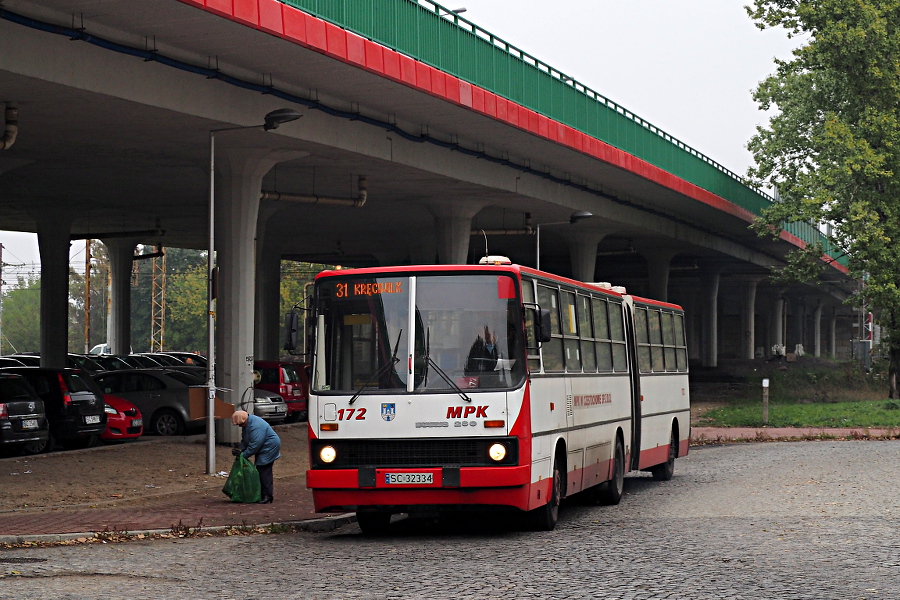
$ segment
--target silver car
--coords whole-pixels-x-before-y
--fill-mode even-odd
[[[123,370],[98,374],[94,378],[104,393],[122,397],[137,406],[145,420],[145,432],[164,436],[184,434],[187,424],[201,424],[202,417],[192,421],[190,417],[191,395],[205,397],[205,390],[198,390],[203,387],[203,381],[197,377],[184,372],[160,368],[160,369]]]
[[[252,410],[245,403],[241,408],[265,420],[271,424],[279,424],[284,422],[287,416],[287,405],[279,394],[274,392],[254,388],[254,400]]]

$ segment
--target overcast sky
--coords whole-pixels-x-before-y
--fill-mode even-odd
[[[787,59],[797,40],[788,40],[783,30],[759,31],[745,13],[743,1],[725,0],[562,0],[554,3],[531,0],[461,0],[457,4],[443,3],[449,9],[467,8],[462,16],[619,104],[738,174],[744,174],[753,161],[745,146],[758,125],[766,122],[766,116],[758,110],[750,95],[757,83],[774,71],[774,57]],[[5,246],[3,261],[9,264],[33,263],[39,260],[35,235],[0,231],[0,242]],[[15,279],[14,272],[28,269],[4,269],[6,283]],[[83,246],[73,246],[73,255],[83,251]]]

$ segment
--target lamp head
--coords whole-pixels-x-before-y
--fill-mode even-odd
[[[265,115],[263,129],[266,131],[274,130],[282,124],[296,120],[302,117],[303,114],[293,109],[286,108],[272,111]]]
[[[594,216],[591,212],[585,211],[579,211],[574,213],[570,217],[570,221],[569,219],[570,224],[574,224],[580,221],[590,218]]]

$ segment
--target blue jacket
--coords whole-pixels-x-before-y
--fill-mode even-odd
[[[248,459],[252,456],[256,455],[255,465],[268,465],[280,457],[281,442],[279,437],[268,423],[261,418],[251,414],[243,428],[242,434],[241,447],[244,457]]]

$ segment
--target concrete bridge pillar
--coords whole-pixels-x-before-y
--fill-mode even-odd
[[[112,238],[102,240],[108,251],[110,263],[110,302],[107,320],[107,341],[110,346],[110,352],[116,354],[129,354],[132,348],[131,333],[131,282],[136,241],[132,239],[119,239]]]
[[[788,299],[789,311],[786,316],[786,323],[785,327],[787,352],[794,352],[798,345],[804,345],[805,351],[805,335],[804,335],[806,316],[806,306],[802,296],[794,296]]]
[[[819,357],[822,355],[821,330],[822,315],[823,309],[821,301],[819,301],[814,311],[813,316],[814,355],[814,356]]]
[[[755,348],[756,344],[755,333],[755,329],[756,295],[759,279],[753,279],[746,283],[744,291],[744,300],[742,308],[743,350],[743,358],[751,360],[755,358]]]
[[[835,358],[837,354],[836,347],[836,334],[837,312],[832,306],[828,320],[828,352],[831,357]]]
[[[37,233],[41,264],[40,314],[40,339],[41,367],[65,368],[68,346],[68,269],[70,238],[72,218],[68,215],[48,215],[38,218]]]
[[[597,248],[606,233],[595,231],[580,231],[572,233],[569,237],[570,260],[574,279],[585,282],[594,282],[597,257]]]
[[[720,270],[717,268],[702,275],[703,305],[703,312],[704,316],[702,334],[703,343],[702,366],[707,367],[717,367],[718,349],[718,294],[720,278]]]
[[[484,204],[468,201],[445,202],[428,203],[427,208],[434,216],[436,234],[437,252],[439,264],[466,264],[468,256],[471,233],[472,218],[483,208]]]
[[[267,226],[280,207],[273,202],[263,201],[259,209],[256,242],[257,254],[255,304],[254,356],[260,360],[277,360],[280,354],[281,343],[280,276],[280,253],[266,234]]]
[[[255,281],[257,263],[256,238],[263,176],[278,162],[295,158],[299,153],[273,151],[259,148],[227,148],[217,152],[216,192],[215,199],[217,264],[219,268],[218,297],[216,304],[215,358],[216,362],[217,386],[231,391],[220,391],[219,397],[237,406],[248,399],[252,402],[256,286]],[[227,420],[217,420],[217,439],[225,444],[240,441],[240,431]]]
[[[770,332],[772,342],[771,346],[784,346],[784,322],[785,300],[781,292],[776,290],[776,295],[773,299],[770,313],[771,317],[771,325]],[[767,353],[772,355],[772,347],[768,347]]]
[[[647,263],[648,273],[648,296],[653,299],[668,302],[668,286],[671,262],[678,251],[674,249],[655,247],[657,248],[637,248],[644,257]]]

